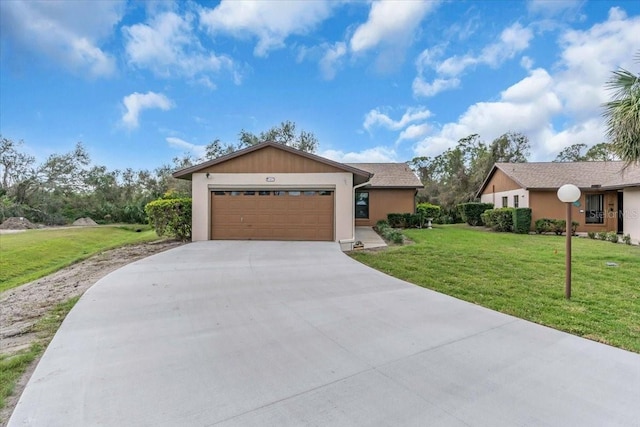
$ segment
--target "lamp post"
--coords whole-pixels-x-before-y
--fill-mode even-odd
[[[571,246],[572,224],[572,204],[580,199],[581,193],[580,189],[576,186],[572,184],[565,184],[558,189],[557,193],[558,199],[566,204],[566,255],[565,259],[566,269],[565,292],[565,299],[571,299]]]

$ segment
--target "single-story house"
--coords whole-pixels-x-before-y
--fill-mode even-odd
[[[197,241],[215,239],[230,240],[312,240],[340,242],[345,248],[354,243],[355,225],[373,225],[380,219],[385,219],[388,213],[415,213],[415,196],[422,183],[405,163],[393,164],[344,164],[273,142],[265,142],[200,164],[177,171],[172,175],[177,178],[192,180],[192,240]]]
[[[573,184],[580,188],[582,194],[579,201],[574,204],[572,215],[573,220],[579,222],[577,232],[588,232],[613,231],[623,234],[629,234],[637,244],[640,240],[640,165],[632,165],[626,168],[624,162],[614,161],[602,162],[556,162],[534,163],[496,163],[491,170],[477,194],[482,202],[493,203],[495,207],[529,207],[532,211],[532,228],[537,219],[544,218],[564,219],[566,215],[566,207],[557,197],[557,189],[564,184]]]

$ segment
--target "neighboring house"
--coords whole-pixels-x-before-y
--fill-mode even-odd
[[[374,224],[379,219],[385,219],[388,212],[415,212],[415,194],[422,185],[414,173],[404,164],[344,164],[273,142],[266,142],[175,172],[173,177],[192,180],[192,240],[197,241],[215,239],[246,240],[314,240],[339,242],[348,247],[354,240],[356,217],[359,224]]]
[[[532,228],[538,218],[566,218],[566,207],[558,199],[556,194],[559,187],[565,184],[573,184],[579,187],[582,193],[580,200],[574,204],[572,214],[573,220],[580,223],[577,231],[584,232],[614,231],[618,233],[629,234],[637,244],[640,240],[640,165],[632,165],[625,169],[623,162],[559,162],[537,163],[496,163],[488,175],[478,193],[482,202],[493,203],[495,207],[528,207],[532,209]]]

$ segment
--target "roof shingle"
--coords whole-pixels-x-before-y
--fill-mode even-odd
[[[501,170],[524,188],[554,189],[568,183],[574,184],[582,189],[597,187],[608,188],[618,188],[632,186],[640,186],[640,165],[632,165],[624,170],[624,162],[616,161],[598,161],[596,162],[556,162],[534,163],[496,163],[495,167]]]
[[[406,163],[344,163],[347,165],[374,174],[370,186],[372,188],[382,187],[387,188],[422,188],[423,186],[420,180],[414,172],[409,167]]]

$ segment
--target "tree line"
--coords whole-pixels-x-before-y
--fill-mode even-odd
[[[131,168],[110,170],[105,166],[92,164],[89,154],[82,143],[77,143],[73,150],[67,153],[51,155],[41,163],[37,163],[35,157],[24,152],[24,142],[0,136],[0,223],[9,217],[25,217],[31,221],[51,225],[67,224],[81,217],[89,217],[98,222],[115,222],[142,223],[146,222],[145,206],[151,201],[164,197],[191,197],[191,181],[173,179],[172,174],[175,170],[190,166],[268,140],[284,144],[312,153],[317,149],[318,141],[314,134],[303,130],[298,132],[295,123],[286,121],[263,132],[256,134],[243,130],[238,134],[238,143],[223,143],[217,138],[207,145],[203,157],[197,158],[190,154],[174,157],[170,163],[164,164],[152,170],[145,169],[135,170]]]

